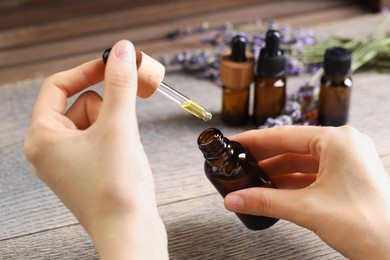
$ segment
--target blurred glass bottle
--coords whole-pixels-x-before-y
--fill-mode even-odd
[[[231,45],[231,52],[226,53],[221,57],[220,68],[220,76],[222,84],[222,109],[221,113],[222,121],[228,125],[237,126],[245,124],[248,120],[249,116],[249,108],[250,86],[253,80],[254,60],[252,54],[246,51],[246,46],[247,40],[243,35],[238,35],[233,37]]]
[[[205,159],[204,170],[206,175],[209,180],[223,197],[233,191],[253,187],[259,187],[276,188],[262,168],[259,166],[258,162],[254,157],[244,146],[237,142],[231,141],[223,136],[219,129],[214,128],[210,128],[203,131],[199,136],[197,141],[199,149],[202,151]],[[278,219],[268,217],[243,214],[236,214],[247,228],[254,230],[266,229],[276,223]]]
[[[340,126],[346,124],[348,119],[351,91],[352,87],[351,70],[351,61],[352,55],[350,51],[341,47],[334,47],[326,50],[324,60],[324,73],[321,78],[318,111],[318,125],[329,126]]]
[[[283,52],[280,48],[281,38],[280,32],[276,30],[271,29],[266,32],[266,45],[260,52],[257,67],[257,71],[255,79],[254,104],[253,117],[254,124],[258,126],[264,124],[269,117],[273,118],[278,116],[282,113],[286,100],[286,88],[285,65],[285,58]]]

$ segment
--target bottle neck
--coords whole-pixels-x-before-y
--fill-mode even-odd
[[[225,156],[230,150],[230,141],[226,138],[223,135],[218,129],[213,128],[209,128],[204,131],[199,135],[198,140],[198,147],[202,152],[206,160],[212,161],[220,159]]]

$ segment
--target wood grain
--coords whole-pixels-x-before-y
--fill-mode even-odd
[[[229,18],[233,23],[261,16],[265,19],[278,18],[278,22],[313,28],[319,35],[340,34],[353,37],[366,35],[381,21],[381,16],[366,15],[357,7],[343,1],[299,1],[307,3],[300,9],[290,1],[271,1],[265,0],[258,4],[254,0],[238,1],[214,1],[207,13],[201,5],[209,1],[187,1],[194,12],[185,9],[186,1],[167,1],[164,6],[167,16],[160,14],[153,20],[153,16],[158,10],[157,6],[118,10],[96,15],[97,9],[91,10],[90,15],[64,19],[51,23],[35,20],[36,26],[11,28],[0,32],[0,176],[0,259],[98,259],[97,254],[91,240],[73,216],[57,198],[33,173],[23,154],[23,140],[26,133],[35,99],[44,76],[71,67],[100,56],[103,49],[122,38],[131,38],[139,48],[153,55],[173,52],[182,48],[199,48],[198,35],[171,42],[163,38],[173,27],[182,24],[197,25],[206,20],[218,24]],[[142,139],[155,177],[158,208],[168,230],[171,259],[345,259],[325,244],[311,232],[286,221],[280,221],[270,229],[254,232],[245,229],[234,214],[228,212],[223,208],[222,199],[205,177],[203,171],[203,158],[195,142],[200,132],[210,126],[220,128],[227,136],[252,128],[250,124],[239,128],[228,127],[221,122],[219,114],[221,106],[221,90],[212,83],[183,73],[168,73],[164,81],[176,89],[204,105],[214,116],[212,122],[208,124],[192,116],[157,94],[146,100],[137,99],[137,115]],[[366,73],[353,74],[354,83],[349,123],[370,136],[374,142],[386,170],[390,173],[390,123],[389,88],[390,74]],[[304,77],[288,78],[288,90],[291,94],[308,78]],[[102,95],[102,84],[90,87]],[[130,19],[135,15],[144,15],[146,19]],[[164,19],[157,25],[150,22]],[[36,7],[31,6],[31,18]],[[43,5],[50,1],[43,0],[39,3]],[[12,0],[3,3],[16,4]],[[102,22],[102,18],[106,19],[107,26]],[[74,26],[76,31],[67,31]]]
[[[146,100],[138,99],[137,112],[142,140],[155,176],[157,197],[160,212],[168,230],[171,259],[343,259],[340,255],[323,243],[312,233],[282,220],[270,229],[259,232],[253,232],[246,230],[234,215],[224,210],[221,198],[203,175],[203,158],[196,145],[196,139],[199,133],[207,127],[212,126],[222,129],[227,136],[254,127],[250,125],[239,128],[228,127],[222,124],[219,118],[220,100],[220,90],[212,83],[181,74],[168,74],[166,78],[167,83],[206,106],[215,115],[211,126],[183,111],[163,97],[156,95]],[[20,82],[0,88],[1,97],[0,108],[0,133],[4,133],[0,140],[0,169],[1,173],[0,192],[0,242],[1,254],[7,258],[37,259],[46,258],[66,259],[78,253],[81,259],[96,258],[96,252],[89,238],[78,225],[74,218],[49,189],[35,177],[23,155],[21,148],[32,106],[40,84],[40,80]],[[390,122],[387,116],[390,112],[388,84],[390,78],[388,74],[367,73],[354,75],[354,89],[352,100],[350,124],[369,134],[374,141],[386,169],[390,172],[390,136],[387,127]],[[294,78],[289,81],[289,92],[292,92],[305,78]],[[101,84],[93,88],[101,94]],[[14,133],[13,122],[21,130]],[[166,149],[173,152],[167,153]]]
[[[110,1],[100,0],[24,0],[20,1],[2,0],[0,7],[0,30],[49,23],[54,21],[65,20],[93,15],[99,15],[128,8],[134,8],[163,2],[158,0],[133,0],[130,2],[126,0],[112,0]],[[165,3],[172,2],[175,0],[165,0]]]
[[[216,194],[209,195],[159,207],[160,213],[166,225],[169,239],[169,248],[171,259],[291,259],[295,256],[299,256],[299,259],[311,259],[315,258],[328,259],[344,259],[336,252],[327,246],[312,233],[282,220],[267,230],[255,232],[247,230],[239,221],[234,214],[223,209],[220,196]],[[96,251],[90,239],[82,228],[77,224],[72,224],[57,228],[51,228],[27,235],[1,241],[2,255],[6,259],[11,259],[23,257],[30,259],[40,259],[49,257],[59,259],[88,259],[97,258]]]

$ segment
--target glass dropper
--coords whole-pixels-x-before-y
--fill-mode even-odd
[[[159,87],[157,88],[157,92],[158,92],[182,107],[182,108],[191,113],[195,116],[202,119],[207,122],[211,120],[212,116],[212,114],[199,104],[193,100],[185,96],[169,86],[165,83],[161,82]]]
[[[177,104],[182,108],[197,117],[207,121],[211,120],[212,114],[199,104],[193,100],[185,96],[169,86],[165,83],[161,81],[165,71],[165,67],[144,53],[137,51],[137,57],[138,81],[139,84],[141,80],[150,84],[142,84],[143,90],[147,89],[147,94],[143,97],[147,97],[155,91],[156,91]],[[105,50],[102,56],[104,63],[106,63],[111,50],[110,48]],[[140,66],[144,67],[152,67],[153,69],[153,64],[160,68],[156,71],[151,70],[150,68],[142,70],[144,72],[140,74]],[[157,83],[155,79],[153,81],[153,76],[157,75],[160,74],[161,78]],[[138,85],[138,90],[140,90],[140,85]]]

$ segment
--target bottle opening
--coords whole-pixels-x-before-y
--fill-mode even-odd
[[[200,145],[204,146],[209,144],[215,139],[222,139],[223,137],[222,133],[218,129],[214,128],[208,128],[201,133],[198,138],[198,145]]]
[[[205,158],[210,160],[215,159],[223,155],[225,152],[229,144],[229,140],[225,138],[224,137],[220,130],[215,128],[209,128],[205,130],[199,135],[199,136],[197,141],[199,149],[201,150]]]

